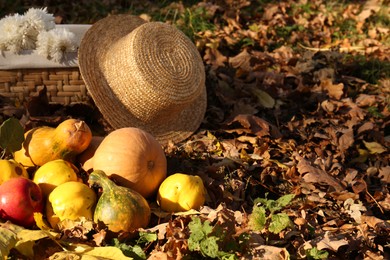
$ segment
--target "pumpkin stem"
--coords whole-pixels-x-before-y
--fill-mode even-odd
[[[117,185],[111,180],[108,177],[103,170],[94,170],[89,176],[88,183],[91,185],[96,184],[102,187],[104,191],[105,190],[110,190]]]
[[[74,124],[74,125],[76,129],[76,131],[79,131],[84,132],[88,131],[87,126],[84,121],[79,121],[75,123]]]

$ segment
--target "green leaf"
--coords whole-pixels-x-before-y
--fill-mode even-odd
[[[309,259],[327,259],[329,254],[327,251],[323,250],[319,250],[315,247],[314,247],[307,251],[307,255]]]
[[[208,237],[200,242],[200,250],[203,255],[206,256],[213,258],[216,258],[218,255],[219,250],[217,242],[218,240],[218,238],[214,236],[210,236],[212,237]]]
[[[189,250],[194,251],[200,250],[200,242],[205,239],[206,239],[208,234],[212,233],[212,226],[211,226],[209,221],[204,221],[206,222],[202,223],[201,219],[197,217],[193,217],[191,221],[188,225],[189,228],[191,233],[189,238],[188,241]]]
[[[287,206],[292,200],[295,196],[294,194],[288,194],[283,196],[278,199],[277,198],[276,204],[277,202],[278,207],[283,208]]]
[[[236,255],[232,253],[228,253],[226,252],[220,251],[218,255],[218,258],[224,260],[236,260],[237,258],[237,256]]]
[[[145,253],[140,246],[137,245],[133,246],[123,243],[122,243],[116,238],[113,239],[114,245],[115,247],[120,249],[123,253],[125,256],[130,257],[134,259],[145,259],[147,258]]]
[[[21,149],[22,148],[22,144],[24,140],[24,130],[20,123],[18,119],[12,118],[8,118],[10,119],[5,120],[1,126],[0,124],[0,147],[6,151],[7,152],[12,153]]]
[[[279,233],[290,225],[290,220],[289,216],[285,213],[279,213],[271,216],[271,222],[269,226],[269,231],[273,233],[278,234]]]
[[[253,230],[260,231],[265,227],[266,221],[267,220],[266,215],[266,211],[264,207],[259,206],[255,205],[253,208],[252,214],[249,217],[249,225]]]
[[[142,232],[139,232],[139,234],[140,238],[138,239],[137,244],[145,243],[149,243],[153,242],[157,240],[157,235],[156,233],[144,232],[140,231]]]
[[[269,199],[266,203],[266,205],[265,203],[267,209],[272,213],[281,209],[280,205],[279,207],[276,201],[274,200]]]
[[[203,226],[202,229],[203,231],[206,236],[212,233],[213,229],[213,228],[210,223],[211,222],[207,220],[203,222]]]

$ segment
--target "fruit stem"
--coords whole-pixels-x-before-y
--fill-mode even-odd
[[[94,170],[89,176],[88,183],[91,185],[96,184],[102,187],[104,191],[105,190],[110,190],[117,185],[111,180],[108,177],[103,170]]]

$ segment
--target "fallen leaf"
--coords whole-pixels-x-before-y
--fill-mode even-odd
[[[356,222],[357,223],[361,223],[362,211],[367,211],[366,207],[364,206],[363,205],[361,201],[357,201],[357,204],[352,198],[348,198],[350,199],[345,200],[343,204],[344,208],[346,209],[346,213],[348,213]]]
[[[387,151],[387,149],[380,144],[376,142],[367,142],[363,140],[363,142],[365,146],[369,151],[372,154],[379,154],[383,153]]]
[[[5,222],[7,223],[1,223],[0,228],[0,259],[7,259],[11,249],[15,246],[18,240],[17,237],[17,233],[19,229],[20,228],[14,225],[9,222]]]
[[[377,0],[368,0],[370,1],[366,1],[363,7],[363,9],[357,17],[360,22],[363,22],[368,18],[373,15],[380,10],[381,6],[381,1]]]
[[[295,153],[294,157],[298,161],[297,168],[299,173],[303,175],[303,179],[307,182],[314,183],[323,183],[327,184],[332,187],[337,191],[341,191],[345,189],[345,188],[340,182],[323,170],[315,167],[310,164],[311,163],[299,155]]]
[[[337,84],[333,84],[331,79],[324,79],[326,80],[322,80],[320,85],[322,89],[323,89],[327,90],[329,97],[333,98],[337,100],[340,100],[343,94],[344,84],[342,83]]]
[[[19,252],[25,256],[32,258],[33,258],[34,254],[34,252],[33,248],[35,244],[36,241],[45,238],[54,238],[57,234],[57,233],[44,230],[33,230],[25,229],[18,232],[17,237],[18,237],[18,241],[15,246],[15,247]]]
[[[354,142],[354,138],[353,131],[354,130],[350,129],[344,133],[338,140],[338,146],[340,150],[340,151],[344,153]]]
[[[322,235],[320,235],[314,239],[309,241],[305,242],[301,248],[300,253],[301,255],[305,255],[305,252],[310,249],[314,247],[315,247],[320,250],[326,249],[335,252],[337,252],[340,247],[344,246],[349,244],[349,243],[343,234],[333,234],[329,231],[327,231]]]
[[[275,105],[276,101],[266,92],[260,89],[256,88],[252,88],[252,91],[255,96],[256,96],[259,103],[262,107],[267,108],[273,108]]]
[[[363,132],[372,130],[374,128],[374,124],[371,122],[366,122],[358,128],[357,133],[360,134]]]
[[[378,202],[379,204],[384,210],[389,211],[390,211],[390,194],[387,194],[385,198],[386,199],[381,200],[383,201]]]
[[[53,230],[49,223],[44,218],[42,213],[40,212],[34,212],[34,219],[37,226],[38,227],[42,230]]]
[[[360,94],[356,99],[356,103],[359,107],[363,107],[372,106],[376,103],[376,99],[374,95],[362,94]]]
[[[286,260],[290,259],[290,255],[288,251],[284,248],[266,245],[261,245],[259,246],[254,248],[252,254],[257,255],[259,259],[266,260]]]
[[[245,114],[241,114],[236,116],[226,124],[232,126],[235,123],[239,123],[240,125],[244,127],[245,128],[236,128],[232,130],[227,130],[228,132],[231,131],[238,131],[246,133],[253,134],[259,137],[270,136],[271,134],[274,138],[278,138],[281,137],[281,133],[279,131],[276,127],[265,120],[259,117],[253,115]]]
[[[58,252],[49,257],[49,260],[73,259],[88,260],[129,260],[134,259],[124,255],[122,251],[118,248],[113,246],[97,247],[93,248],[86,246],[76,248],[79,251],[68,251]]]
[[[384,183],[385,183],[389,184],[390,182],[390,166],[384,166],[386,167],[381,167],[379,170],[379,175],[378,175]]]
[[[323,249],[329,249],[335,252],[337,252],[340,247],[343,246],[347,245],[349,244],[347,240],[341,235],[340,236],[334,235],[333,235],[329,232],[325,232],[324,238],[320,241],[316,245],[318,249],[322,250]]]
[[[364,215],[362,216],[361,217],[362,223],[364,224],[368,224],[371,228],[375,228],[376,225],[380,223],[382,223],[385,221],[374,216],[368,216]]]

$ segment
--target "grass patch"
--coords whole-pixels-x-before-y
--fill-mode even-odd
[[[348,55],[345,59],[344,63],[345,69],[346,74],[362,79],[372,84],[377,84],[380,79],[386,78],[390,78],[390,63],[387,61],[382,61],[378,59],[369,59],[362,55]]]

